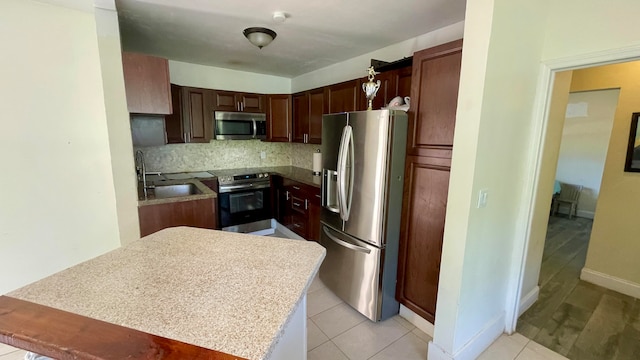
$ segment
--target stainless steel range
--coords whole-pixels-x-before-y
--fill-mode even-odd
[[[222,230],[247,233],[271,227],[272,212],[271,208],[270,177],[268,173],[258,169],[239,169],[219,170],[213,171],[218,177],[218,189],[219,219]]]

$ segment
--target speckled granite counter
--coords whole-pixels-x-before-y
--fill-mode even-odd
[[[10,293],[9,296],[191,344],[251,359],[268,359],[288,321],[304,296],[325,255],[325,249],[315,243],[183,227],[166,229]]]
[[[307,169],[291,166],[282,166],[278,167],[266,167],[262,168],[264,171],[281,175],[290,179],[312,186],[320,188],[321,184],[321,176],[315,176],[312,171]]]

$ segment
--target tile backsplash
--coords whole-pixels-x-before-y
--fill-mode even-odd
[[[320,148],[320,145],[289,143],[273,143],[254,140],[221,141],[217,140],[209,143],[195,144],[172,144],[148,147],[138,147],[133,150],[143,150],[147,171],[158,171],[167,173],[176,172],[240,168],[271,166],[287,166],[291,165],[311,170],[313,153]],[[263,150],[266,155],[264,160],[260,155]]]
[[[291,165],[297,167],[308,169],[312,170],[313,154],[321,145],[317,144],[309,144],[291,143]]]

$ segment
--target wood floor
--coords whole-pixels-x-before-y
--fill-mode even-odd
[[[573,360],[611,359],[615,360],[640,359],[640,300],[613,291],[579,280],[580,271],[584,265],[593,220],[581,218],[570,219],[559,216],[550,218],[539,281],[540,293],[538,301],[519,318],[517,331],[527,337]]]

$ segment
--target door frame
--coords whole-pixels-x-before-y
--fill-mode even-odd
[[[532,116],[533,120],[532,144],[529,158],[527,162],[529,171],[523,189],[523,196],[527,205],[522,214],[523,221],[518,222],[516,241],[514,249],[514,260],[510,271],[518,276],[513,276],[509,288],[509,295],[507,301],[505,331],[510,334],[515,332],[521,303],[522,285],[525,273],[534,213],[541,171],[543,167],[543,155],[544,145],[547,134],[549,115],[549,109],[553,92],[553,86],[556,73],[566,71],[632,61],[640,60],[640,45],[589,53],[541,62],[537,88]]]

